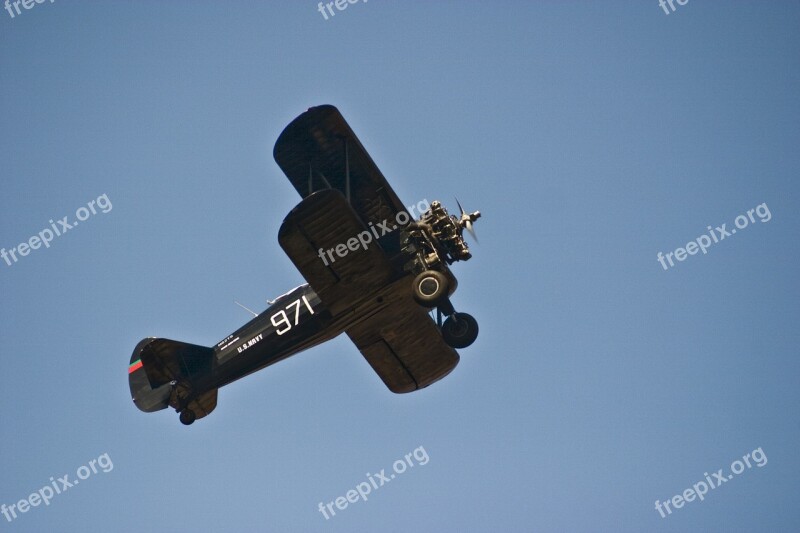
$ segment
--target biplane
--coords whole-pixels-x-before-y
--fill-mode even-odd
[[[472,225],[481,212],[465,213],[459,202],[460,216],[450,215],[439,201],[431,202],[416,220],[409,213],[336,107],[324,105],[307,109],[284,129],[274,145],[274,159],[303,199],[284,219],[278,233],[279,244],[307,282],[269,302],[271,306],[211,348],[163,338],[145,338],[135,346],[127,372],[134,405],[146,413],[173,407],[182,423],[188,425],[214,411],[219,388],[345,332],[391,392],[408,393],[428,386],[450,373],[459,362],[458,350],[473,344],[479,332],[476,320],[467,313],[456,312],[450,298],[458,285],[449,265],[472,257],[463,235],[464,228],[474,237]]]

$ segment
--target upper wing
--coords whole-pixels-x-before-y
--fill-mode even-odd
[[[365,248],[357,238],[360,233],[365,238],[373,235],[363,224],[339,192],[329,189],[316,192],[299,203],[287,216],[281,226],[278,237],[280,245],[317,294],[324,306],[335,316],[352,307],[359,301],[387,285],[395,273],[379,242],[369,242]],[[334,250],[338,247],[342,254],[324,254],[328,250]],[[357,243],[354,250],[347,247],[348,241]]]
[[[331,188],[338,190],[346,197],[365,225],[371,222],[375,224],[385,220],[395,220],[396,215],[405,208],[359,140],[336,107],[328,105],[310,108],[290,123],[283,131],[276,142],[273,154],[276,161],[301,196],[305,198],[316,190]],[[345,179],[349,175],[349,191]]]

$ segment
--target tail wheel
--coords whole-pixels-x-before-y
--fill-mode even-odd
[[[428,270],[419,274],[414,278],[412,287],[415,300],[421,305],[428,308],[432,308],[436,307],[440,304],[448,297],[449,281],[447,277],[441,272],[433,270]]]
[[[442,326],[442,334],[443,338],[448,345],[457,349],[465,348],[471,345],[476,339],[478,335],[478,323],[472,316],[466,313],[456,312],[447,318]]]
[[[196,419],[195,413],[192,410],[186,409],[180,412],[179,418],[181,423],[188,426],[192,424]]]

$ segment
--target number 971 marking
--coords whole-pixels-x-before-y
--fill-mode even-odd
[[[293,326],[297,326],[299,322],[301,300],[305,307],[309,310],[310,314],[315,314],[305,295],[303,295],[300,299],[293,301],[282,310],[272,315],[270,319],[272,324],[276,329],[276,334],[281,335],[289,331]],[[286,311],[293,307],[294,305],[294,324],[290,321],[291,312],[287,315]]]

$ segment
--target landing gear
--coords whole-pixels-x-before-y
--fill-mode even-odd
[[[476,339],[478,335],[478,323],[471,315],[461,312],[454,312],[445,321],[441,329],[443,338],[448,345],[457,349],[465,348],[471,345]]]
[[[188,409],[184,409],[184,410],[180,412],[179,418],[181,423],[188,426],[192,424],[196,420],[196,416],[193,411]]]
[[[407,225],[402,232],[400,240],[404,271],[415,276],[412,285],[413,297],[417,304],[429,310],[436,309],[436,323],[446,344],[457,349],[468,347],[476,340],[478,333],[478,323],[470,314],[456,312],[449,297],[457,288],[457,280],[447,267],[457,261],[466,261],[472,257],[462,233],[465,229],[475,237],[472,224],[481,216],[480,212],[466,213],[458,202],[461,217],[450,215],[440,202],[434,201],[418,220]],[[443,317],[448,317],[443,323]]]
[[[430,309],[437,308],[437,323],[441,329],[442,337],[449,346],[458,349],[469,347],[476,339],[478,334],[478,323],[470,314],[456,312],[449,298],[449,291],[450,283],[449,279],[444,273],[434,270],[425,270],[415,277],[412,285],[414,300],[422,306]],[[447,316],[446,320],[442,324],[442,316]]]
[[[429,308],[437,307],[448,297],[449,281],[447,277],[441,272],[433,270],[426,270],[417,275],[413,281],[413,295],[416,301],[424,307]]]

